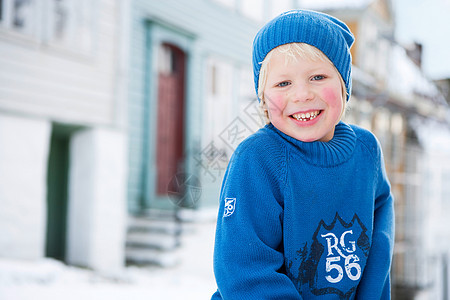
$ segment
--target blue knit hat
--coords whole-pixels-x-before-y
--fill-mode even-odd
[[[273,49],[281,45],[296,42],[309,44],[321,50],[330,60],[336,67],[343,79],[346,88],[348,101],[351,91],[351,57],[350,48],[354,41],[354,37],[346,24],[336,18],[326,14],[307,10],[293,10],[284,13],[275,18],[265,25],[257,34],[253,43],[253,67],[255,87],[258,96],[258,84],[261,65],[267,54]]]

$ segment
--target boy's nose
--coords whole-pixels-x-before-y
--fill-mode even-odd
[[[296,102],[302,102],[312,100],[314,97],[313,93],[310,87],[309,87],[305,84],[303,85],[299,85],[295,88],[293,97],[294,95],[293,101]]]

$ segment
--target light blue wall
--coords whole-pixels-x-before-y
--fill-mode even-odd
[[[153,51],[160,41],[171,41],[187,52],[188,58],[186,108],[186,134],[187,166],[188,172],[200,174],[193,157],[198,150],[202,137],[202,111],[205,95],[205,72],[206,58],[211,55],[220,56],[232,62],[234,66],[251,66],[251,44],[259,24],[212,0],[170,0],[166,1],[144,0],[131,1],[131,20],[129,90],[129,172],[128,193],[129,209],[133,212],[138,211],[143,198],[152,198],[156,167],[154,160],[155,155],[156,115],[156,72],[154,68],[156,57]],[[216,203],[220,180],[213,183],[202,182],[203,190],[200,205]],[[230,106],[237,100],[230,98]],[[153,207],[155,199],[150,199]]]

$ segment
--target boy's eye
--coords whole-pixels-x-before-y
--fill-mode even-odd
[[[312,80],[321,80],[325,78],[325,76],[323,75],[316,75],[312,77]]]
[[[286,81],[285,82],[281,82],[276,85],[279,87],[284,87],[289,85],[290,83]]]

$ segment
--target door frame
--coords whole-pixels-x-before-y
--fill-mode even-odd
[[[68,231],[69,199],[69,185],[70,155],[70,144],[73,133],[80,129],[80,126],[71,125],[56,123],[52,123],[49,153],[47,168],[47,174],[46,183],[47,189],[46,204],[47,210],[45,244],[45,256],[60,260],[66,262]]]
[[[143,161],[143,197],[140,205],[143,210],[153,209],[172,210],[176,208],[169,196],[158,196],[156,191],[157,177],[156,159],[157,144],[158,78],[158,55],[159,47],[164,44],[170,44],[184,52],[185,58],[185,79],[184,118],[184,145],[185,153],[190,143],[192,131],[189,115],[189,103],[191,98],[192,89],[190,88],[193,74],[192,69],[192,55],[194,47],[195,35],[183,29],[165,21],[157,18],[149,18],[146,23],[146,47],[145,56],[146,60],[145,89],[144,127],[143,130],[144,138]],[[190,172],[193,165],[189,156],[185,155],[185,159],[184,163],[186,172]]]

